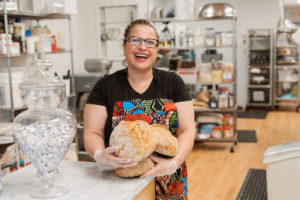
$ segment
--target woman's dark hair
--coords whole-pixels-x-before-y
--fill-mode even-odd
[[[132,28],[137,25],[145,25],[150,27],[153,28],[154,31],[157,37],[158,40],[159,38],[157,32],[155,28],[150,22],[145,19],[138,19],[136,20],[131,22],[126,28],[124,34],[123,44],[125,44],[127,40],[126,40],[129,35]]]

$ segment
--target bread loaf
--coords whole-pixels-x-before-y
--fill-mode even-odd
[[[116,154],[117,157],[128,158],[134,161],[138,162],[147,157],[153,152],[156,146],[157,142],[157,137],[156,130],[150,125],[144,121],[136,120],[138,121],[121,121],[114,129],[111,134],[109,142],[110,146],[116,146],[119,148]]]
[[[150,158],[147,157],[145,158],[139,162],[138,163],[137,165],[133,167],[123,168],[119,168],[115,169],[116,176],[117,175],[121,177],[132,177],[139,176],[149,171],[154,168],[155,164],[154,163]]]
[[[154,127],[157,131],[157,143],[156,147],[154,151],[169,156],[175,156],[177,151],[178,142],[176,137],[172,135],[172,134],[166,126],[161,125],[157,124],[153,124],[152,127]]]

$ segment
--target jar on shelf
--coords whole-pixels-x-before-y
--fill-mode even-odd
[[[221,126],[216,126],[214,127],[213,127],[211,135],[211,138],[216,139],[221,139],[222,137],[222,130]]]
[[[224,138],[228,139],[232,139],[234,135],[233,131],[233,127],[231,126],[227,126],[223,127],[223,134]]]
[[[208,27],[206,28],[205,37],[205,43],[206,47],[214,47],[215,45],[215,33],[214,28],[210,27]]]
[[[229,126],[233,126],[233,116],[230,114],[224,114],[223,117],[222,123],[223,127]]]
[[[44,60],[37,60],[33,65],[32,72],[32,76],[26,81],[20,84],[21,91],[28,109],[17,116],[14,120],[14,135],[18,144],[29,159],[38,170],[37,176],[41,181],[40,189],[31,189],[35,192],[30,193],[31,196],[37,198],[52,198],[60,196],[68,192],[67,188],[62,187],[58,187],[53,184],[55,178],[58,174],[57,168],[60,162],[64,157],[67,151],[74,139],[76,128],[76,120],[72,113],[64,109],[59,107],[65,98],[66,97],[65,84],[50,76],[48,68],[52,66],[52,63]]]

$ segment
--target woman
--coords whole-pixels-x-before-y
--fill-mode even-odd
[[[177,155],[172,158],[161,157],[152,155],[150,157],[156,164],[155,168],[141,176],[143,178],[151,176],[155,177],[156,199],[162,200],[169,199],[187,199],[187,175],[186,166],[184,161],[192,149],[194,142],[195,131],[193,106],[182,79],[174,73],[159,70],[152,67],[156,59],[158,42],[158,35],[154,27],[147,20],[142,19],[131,22],[126,29],[124,35],[123,48],[127,64],[127,68],[106,76],[97,82],[91,92],[84,110],[84,140],[86,151],[94,158],[97,163],[115,168],[122,167],[130,167],[137,164],[126,158],[118,158],[113,155],[118,150],[108,145],[109,138],[113,129],[122,120],[143,120],[147,121],[151,124],[167,124],[171,132],[176,135],[178,142],[178,150]]]

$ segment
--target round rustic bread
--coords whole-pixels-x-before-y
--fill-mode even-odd
[[[157,145],[154,151],[168,156],[175,156],[177,152],[177,150],[178,142],[176,137],[172,135],[172,134],[166,126],[161,125],[157,124],[153,124],[152,127],[154,127],[157,131]]]
[[[153,152],[156,146],[157,142],[157,137],[156,130],[150,125],[144,121],[138,120],[136,121],[121,121],[114,129],[111,134],[109,142],[110,146],[116,146],[119,148],[116,154],[117,157],[128,158],[132,161],[138,162],[147,157]]]
[[[138,163],[136,166],[125,168],[119,168],[115,169],[115,174],[121,177],[132,177],[139,176],[149,171],[155,167],[155,165],[153,161],[149,158],[147,157],[145,158],[139,162]]]

